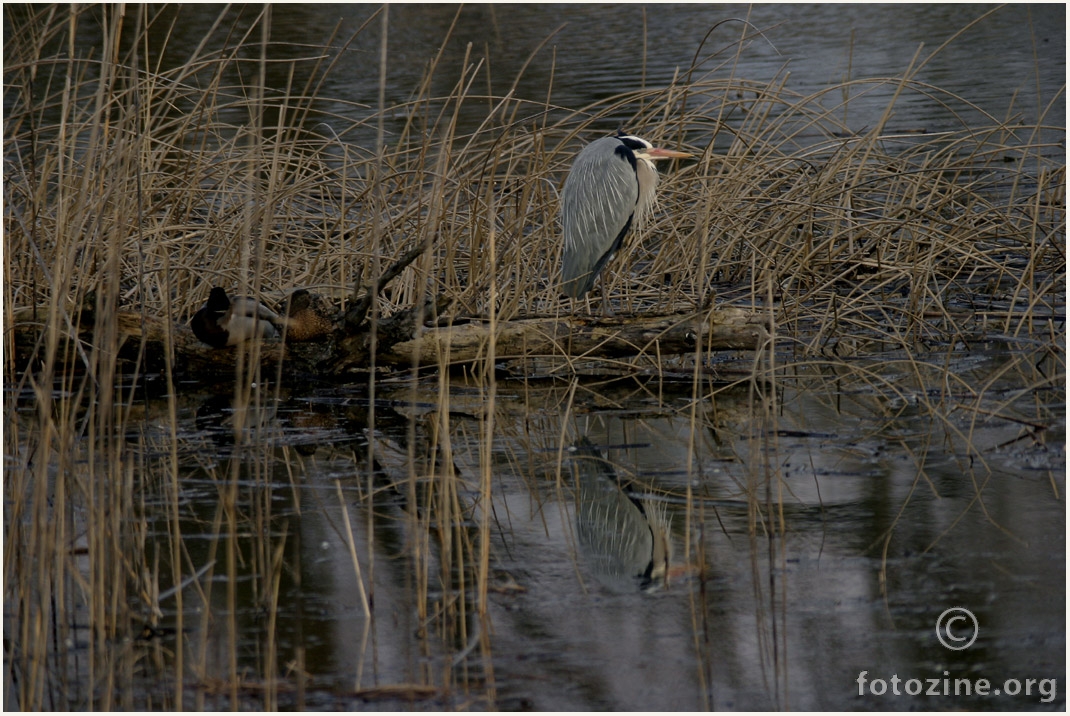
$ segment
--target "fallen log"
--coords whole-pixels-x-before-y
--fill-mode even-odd
[[[764,315],[733,307],[723,307],[700,313],[602,318],[571,316],[521,318],[500,322],[493,329],[489,321],[456,322],[450,326],[421,329],[412,339],[395,343],[378,357],[379,362],[397,365],[431,365],[469,362],[483,359],[487,356],[491,337],[495,339],[494,354],[497,360],[549,356],[565,356],[575,359],[601,359],[640,355],[665,355],[691,353],[699,347],[702,351],[744,349],[757,349],[767,339],[769,322]]]

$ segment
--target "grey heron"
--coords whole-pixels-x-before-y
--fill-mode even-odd
[[[668,584],[672,556],[671,521],[663,504],[631,495],[625,492],[614,468],[588,440],[582,438],[571,450],[570,462],[577,484],[577,508],[576,515],[578,544],[593,575],[604,586],[612,592],[654,591]]]
[[[203,342],[215,348],[221,348],[237,345],[245,341],[258,338],[269,339],[277,337],[275,325],[282,321],[281,317],[255,299],[243,297],[230,298],[222,287],[212,287],[206,306],[198,310],[191,320],[190,325],[195,335]]]
[[[599,139],[586,146],[576,158],[564,184],[561,201],[564,238],[564,248],[562,264],[562,292],[573,298],[580,298],[591,290],[595,280],[611,257],[617,252],[634,221],[638,221],[652,206],[659,175],[653,162],[660,159],[692,157],[687,153],[654,147],[651,143],[639,137],[619,132],[615,135]]]

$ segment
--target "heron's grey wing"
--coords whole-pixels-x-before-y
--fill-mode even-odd
[[[562,291],[576,299],[588,292],[601,269],[620,245],[630,225],[639,194],[639,189],[635,171],[625,151],[616,151],[624,145],[614,137],[607,137],[595,141],[580,152],[566,180],[562,193],[562,212],[564,236],[564,249],[562,265]]]

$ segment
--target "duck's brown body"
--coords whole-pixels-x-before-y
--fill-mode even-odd
[[[279,325],[287,341],[312,341],[326,336],[335,328],[330,313],[330,308],[322,297],[314,295],[305,289],[298,289],[292,293],[280,309],[286,313]]]

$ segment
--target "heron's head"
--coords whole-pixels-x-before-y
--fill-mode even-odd
[[[654,162],[659,159],[680,158],[688,158],[694,155],[683,152],[655,147],[648,141],[636,136],[618,132],[616,137],[632,156],[632,165],[635,170],[639,186],[639,197],[636,207],[636,214],[640,224],[652,208],[655,198],[655,190],[658,183],[658,173]]]
[[[689,153],[655,147],[648,141],[637,136],[620,133],[616,137],[634,153],[637,158],[653,161],[662,159],[677,158],[691,158],[693,155]]]

